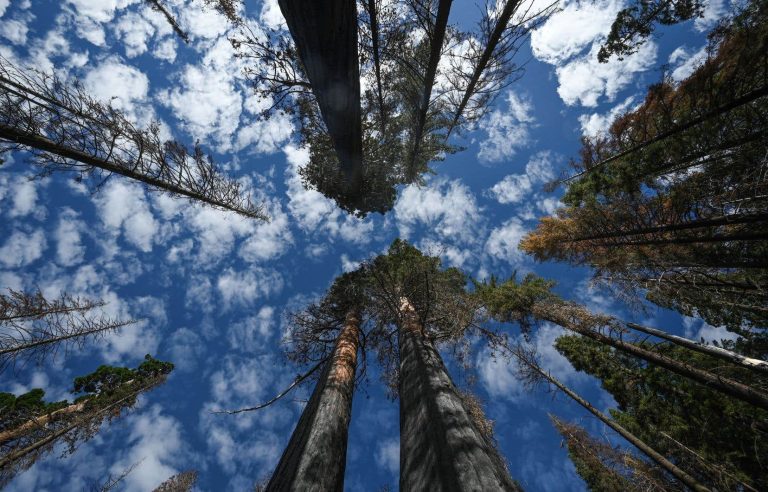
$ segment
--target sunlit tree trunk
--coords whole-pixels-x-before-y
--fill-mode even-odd
[[[361,193],[362,177],[362,137],[359,71],[357,44],[358,35],[356,2],[352,0],[327,0],[321,1],[279,0],[279,6],[286,20],[325,123],[332,140],[350,195]]]
[[[358,312],[353,310],[348,313],[330,360],[323,371],[315,389],[267,486],[266,491],[343,491],[348,431],[354,390],[360,320]]]
[[[442,491],[519,490],[510,477],[504,463],[492,445],[480,432],[472,421],[436,349],[425,336],[423,327],[410,301],[403,297],[400,308],[402,321],[399,332],[400,365],[399,382],[400,414],[400,491],[415,491],[438,490]]]
[[[653,335],[689,349],[693,350],[724,360],[734,363],[751,370],[768,373],[768,362],[758,359],[747,357],[723,348],[709,345],[704,345],[683,337],[676,336],[661,330],[633,323],[626,323],[629,327],[647,334]]]

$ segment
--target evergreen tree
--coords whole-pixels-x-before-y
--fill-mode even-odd
[[[0,457],[0,485],[6,484],[18,473],[28,468],[60,441],[66,442],[68,453],[74,452],[78,444],[89,439],[95,435],[104,421],[116,418],[125,410],[135,405],[138,395],[163,383],[173,368],[173,364],[160,361],[147,354],[144,361],[135,369],[102,365],[94,372],[88,375],[75,378],[73,392],[80,395],[73,401],[45,402],[43,390],[36,389],[19,396],[8,393],[0,393],[0,445],[2,449]]]
[[[616,287],[622,295],[633,296],[643,290],[649,300],[687,315],[698,315],[714,325],[722,325],[753,341],[755,356],[766,346],[766,317],[768,257],[768,215],[765,173],[765,150],[768,146],[768,21],[764,2],[752,2],[711,36],[710,56],[689,78],[677,84],[667,80],[651,88],[642,106],[616,119],[607,134],[584,139],[580,162],[574,164],[580,172],[564,181],[568,183],[563,206],[554,216],[542,219],[536,230],[521,241],[520,247],[540,261],[555,260],[595,267],[595,278]],[[658,2],[669,7],[672,2]]]
[[[612,348],[583,337],[565,336],[557,339],[555,346],[577,369],[597,377],[619,405],[617,409],[610,412],[615,420],[703,482],[714,488],[734,491],[742,481],[757,489],[764,489],[768,483],[768,469],[762,459],[768,452],[765,438],[768,431],[768,412],[727,397],[670,372],[628,356]],[[688,351],[680,347],[665,345],[658,349],[672,357],[725,373],[721,363],[706,356]],[[675,442],[683,443],[685,448],[678,446]]]
[[[190,492],[197,481],[198,477],[197,471],[193,470],[188,470],[172,476],[159,485],[153,492]]]

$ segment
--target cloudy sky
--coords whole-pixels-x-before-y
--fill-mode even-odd
[[[521,237],[558,206],[558,194],[544,193],[542,185],[567,168],[568,159],[577,155],[580,135],[603,132],[613,117],[639,104],[647,87],[667,72],[678,80],[688,75],[704,55],[705,33],[729,9],[728,0],[709,0],[704,17],[660,32],[632,56],[600,65],[595,56],[623,0],[569,1],[532,35],[516,59],[527,68],[524,77],[505,90],[486,119],[456,142],[467,148],[438,165],[424,187],[402,187],[393,211],[359,221],[316,192],[304,189],[296,170],[308,159],[288,118],[256,119],[267,102],[250,90],[243,76],[244,61],[233,56],[226,19],[204,8],[202,0],[165,0],[192,40],[185,46],[161,16],[139,0],[0,0],[0,55],[21,65],[55,72],[65,80],[78,79],[93,96],[111,102],[140,125],[158,119],[169,136],[191,143],[198,140],[231,175],[249,180],[273,220],[261,223],[146,191],[129,180],[111,177],[96,194],[65,174],[29,181],[33,171],[22,152],[11,155],[0,169],[0,288],[39,289],[52,297],[63,291],[105,300],[109,314],[145,321],[43,367],[29,366],[2,375],[0,390],[21,393],[40,386],[51,400],[70,398],[71,380],[105,363],[136,366],[148,352],[177,366],[166,385],[145,396],[136,410],[108,426],[71,456],[59,460],[59,449],[13,480],[8,490],[81,490],[138,462],[124,483],[124,490],[145,492],[179,470],[199,469],[201,490],[245,490],[271,473],[301,411],[309,387],[260,412],[230,416],[211,415],[210,410],[254,405],[268,399],[290,383],[299,371],[281,358],[280,341],[286,328],[285,313],[319,296],[339,273],[384,250],[395,237],[402,237],[476,277],[533,271],[557,280],[560,294],[604,311],[655,324],[688,336],[720,337],[721,331],[655,308],[636,314],[588,285],[589,271],[556,264],[536,265],[516,249]],[[476,345],[474,373],[461,373],[447,351],[444,355],[458,385],[471,387],[486,404],[487,415],[496,422],[496,437],[513,475],[529,490],[584,490],[547,418],[547,411],[581,423],[597,434],[605,430],[571,402],[540,389],[529,393],[517,381],[513,368]],[[398,487],[398,403],[386,399],[374,365],[354,399],[346,482],[347,490],[376,490],[387,484]],[[605,409],[614,404],[593,379],[578,373],[550,347],[561,330],[544,324],[533,338],[551,372]],[[266,27],[284,27],[276,1],[247,0],[247,15]],[[478,16],[476,5],[455,1],[450,21],[469,29]]]

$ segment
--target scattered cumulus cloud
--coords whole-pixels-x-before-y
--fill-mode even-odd
[[[480,144],[480,150],[478,154],[478,159],[483,162],[498,162],[513,157],[519,148],[526,147],[532,143],[530,129],[536,123],[533,114],[533,105],[527,97],[517,95],[512,91],[508,91],[506,100],[507,104],[505,109],[497,109],[491,112],[480,121],[478,127],[488,135]]]

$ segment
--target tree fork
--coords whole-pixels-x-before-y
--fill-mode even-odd
[[[398,387],[400,402],[400,490],[406,492],[432,490],[459,491],[492,490],[518,491],[519,489],[509,475],[503,461],[489,441],[481,434],[472,421],[437,351],[425,335],[424,329],[410,301],[403,297],[400,307],[401,319],[399,328],[400,370]]]
[[[267,486],[266,491],[343,491],[348,431],[354,389],[360,328],[360,313],[355,309],[347,313],[344,326],[340,332],[332,356],[322,373],[315,389]]]

